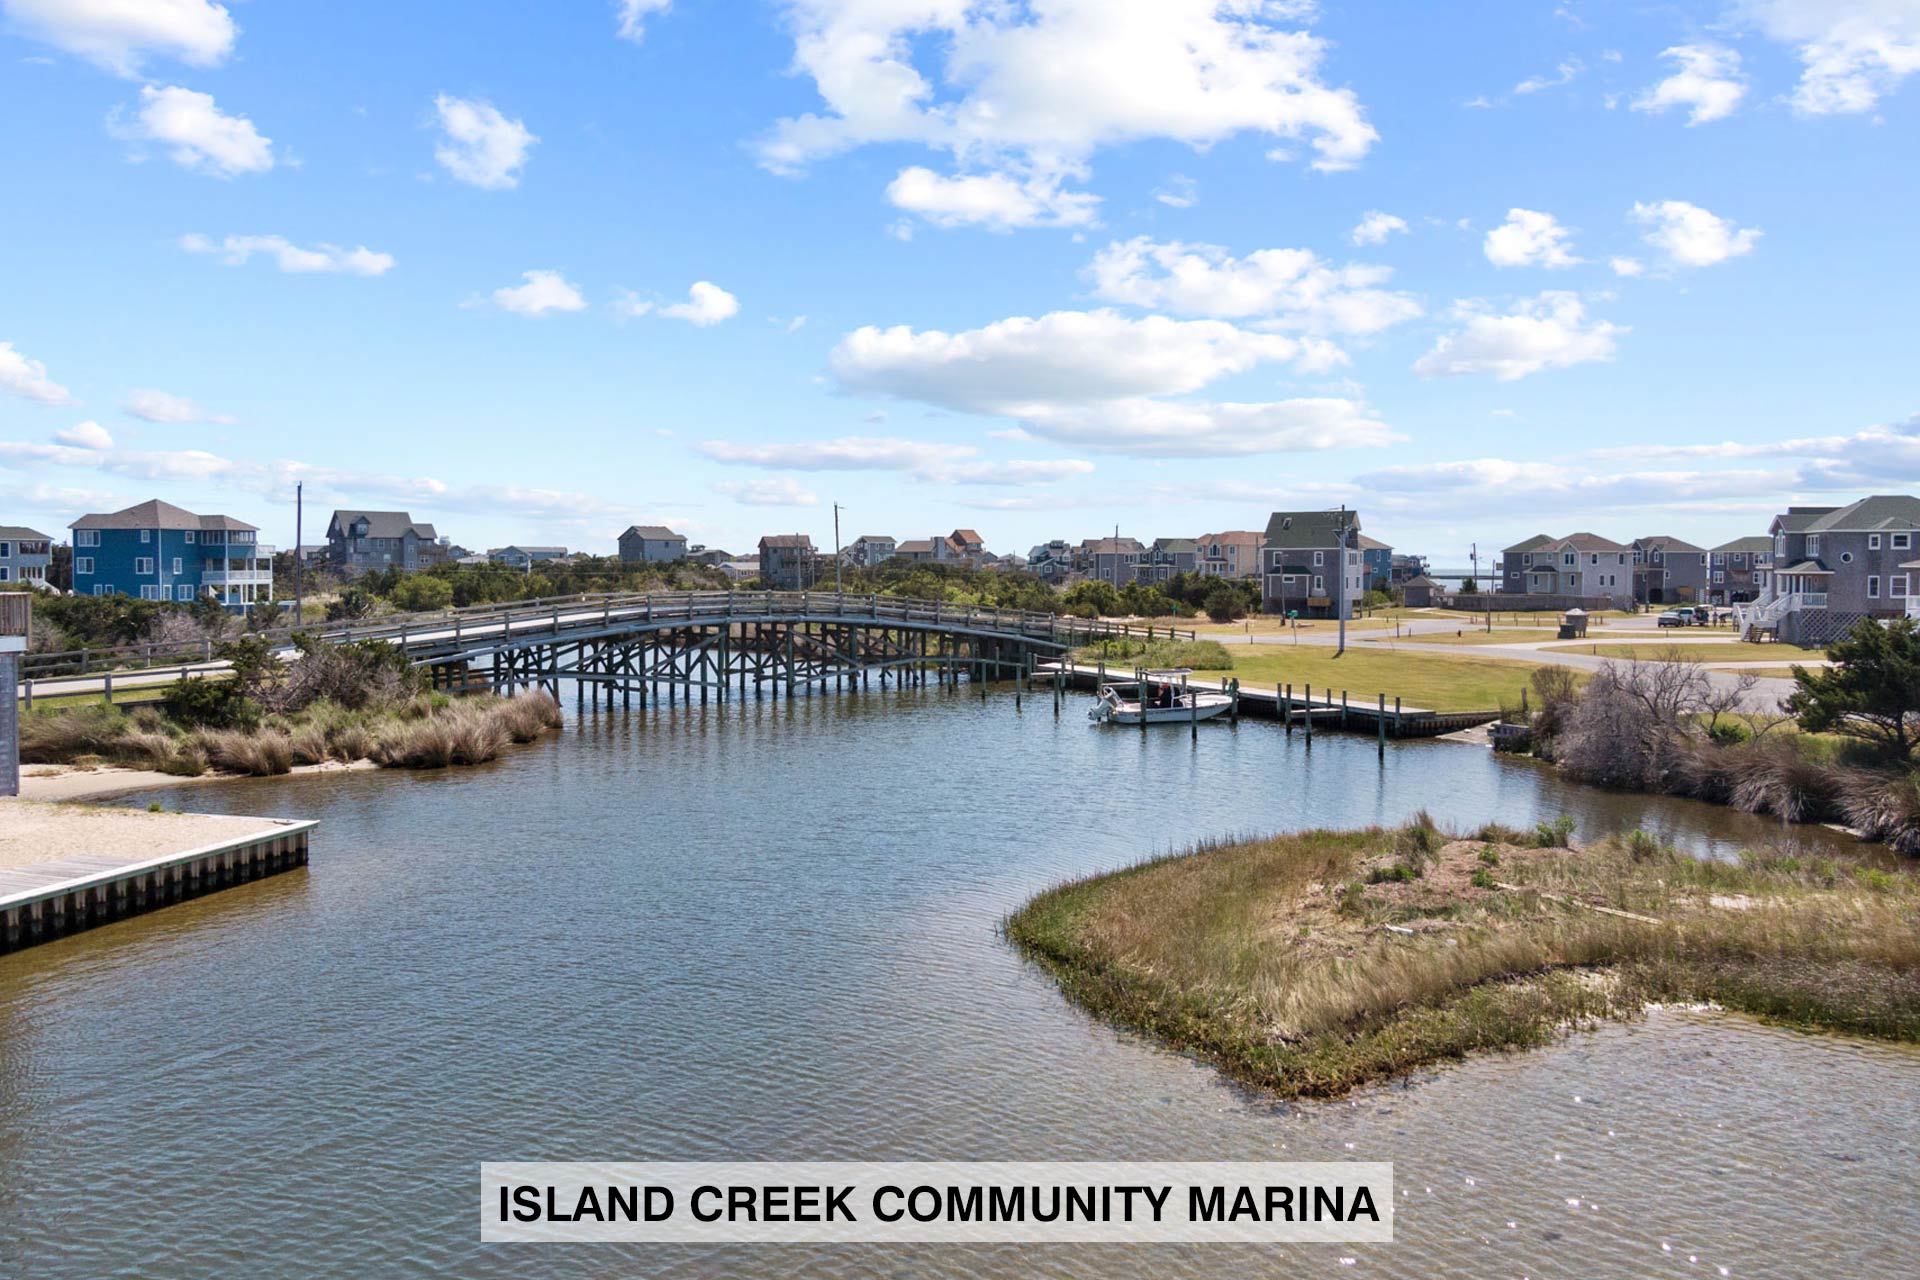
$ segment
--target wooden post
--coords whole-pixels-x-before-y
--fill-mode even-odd
[[[1343,730],[1348,727],[1348,691],[1343,689],[1341,699],[1341,718],[1340,723]]]
[[[1314,708],[1312,696],[1312,687],[1309,683],[1304,686],[1305,702],[1305,720],[1304,729],[1307,743],[1310,744],[1312,739],[1314,716]]]
[[[1197,696],[1189,681],[1187,689],[1190,714],[1190,742],[1197,746]]]
[[[1385,695],[1381,692],[1379,699],[1377,722],[1378,754],[1380,759],[1384,762],[1386,739],[1386,718]]]
[[[1286,733],[1290,736],[1293,730],[1291,683],[1276,687],[1282,707]]]

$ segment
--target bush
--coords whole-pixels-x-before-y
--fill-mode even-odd
[[[257,776],[274,776],[289,773],[294,763],[291,739],[284,733],[272,730],[248,732],[232,730],[210,730],[199,733],[195,740],[213,766],[223,770]]]
[[[1670,854],[1671,849],[1654,834],[1643,829],[1635,829],[1624,837],[1624,845],[1631,859],[1636,862],[1646,862],[1662,860]]]
[[[1222,624],[1244,618],[1249,611],[1244,593],[1222,581],[1205,595],[1202,606],[1211,621]]]
[[[1760,743],[1728,754],[1732,784],[1729,800],[1734,806],[1750,813],[1771,813],[1788,822],[1808,822],[1829,816],[1836,812],[1844,779],[1833,766],[1812,756],[1791,740]]]
[[[1367,878],[1368,884],[1391,883],[1407,883],[1419,878],[1420,872],[1406,862],[1400,862],[1384,868],[1375,868],[1370,871]]]
[[[1478,855],[1479,861],[1488,867],[1499,866],[1500,859],[1497,850],[1491,845],[1487,845],[1480,850]]]
[[[259,723],[261,707],[247,696],[239,677],[208,678],[194,675],[181,676],[170,686],[160,702],[169,720],[183,727],[228,729],[249,728]]]
[[[1486,867],[1476,868],[1471,878],[1471,882],[1474,887],[1487,890],[1496,889],[1498,885],[1490,870]]]
[[[126,714],[104,703],[63,709],[38,709],[22,717],[19,724],[21,761],[29,763],[68,763],[83,755],[107,756],[116,749],[128,726]]]
[[[1536,847],[1545,848],[1571,847],[1571,841],[1575,826],[1575,822],[1570,816],[1563,815],[1550,821],[1541,821],[1536,826],[1533,843]]]
[[[1920,856],[1920,775],[1907,774],[1902,776],[1864,775],[1852,779],[1844,789],[1841,804],[1847,822],[1860,831],[1865,839],[1887,842],[1896,851],[1909,856]]]
[[[395,607],[404,612],[424,612],[444,610],[452,606],[454,599],[453,585],[443,577],[417,573],[404,576],[387,597]]]

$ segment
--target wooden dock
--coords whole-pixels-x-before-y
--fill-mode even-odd
[[[1353,695],[1348,691],[1284,684],[1274,688],[1239,687],[1236,714],[1274,720],[1310,733],[1316,729],[1333,728],[1385,738],[1430,738],[1500,720],[1500,711],[1444,712],[1403,704],[1401,699],[1383,694]],[[1037,683],[1056,673],[1062,675],[1070,688],[1096,689],[1102,681],[1126,681],[1134,679],[1132,668],[1121,665],[1044,663],[1038,668]],[[1230,680],[1189,679],[1190,687],[1207,692],[1229,692]]]
[[[0,802],[0,952],[10,951],[306,864],[314,821],[184,814],[10,799]]]

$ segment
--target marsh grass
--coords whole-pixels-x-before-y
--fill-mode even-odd
[[[1710,1002],[1792,1024],[1905,1040],[1920,1040],[1920,891],[1908,873],[1862,872],[1789,855],[1718,864],[1690,859],[1651,839],[1608,840],[1578,849],[1536,846],[1531,835],[1487,827],[1473,840],[1441,840],[1418,878],[1374,875],[1405,862],[1423,827],[1320,832],[1216,845],[1049,890],[1008,918],[1006,934],[1053,973],[1069,996],[1092,1011],[1204,1056],[1233,1078],[1289,1096],[1324,1096],[1469,1053],[1540,1046],[1574,1025],[1633,1016],[1651,1000]]]
[[[21,718],[22,759],[29,762],[75,764],[88,760],[191,776],[212,770],[256,776],[284,775],[297,765],[368,760],[387,767],[428,768],[477,764],[496,759],[509,744],[532,742],[562,722],[559,706],[542,691],[504,699],[483,694],[454,700],[442,694],[421,694],[389,708],[350,710],[332,702],[317,702],[292,715],[270,716],[252,729],[191,729],[171,723],[157,708],[141,708],[130,715],[106,705],[34,712]]]

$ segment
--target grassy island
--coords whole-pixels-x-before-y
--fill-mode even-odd
[[[1235,1080],[1289,1097],[1322,1097],[1474,1052],[1540,1047],[1570,1027],[1635,1015],[1650,1002],[1709,1002],[1794,1026],[1908,1041],[1920,1040],[1920,881],[1910,874],[1776,854],[1727,863],[1685,857],[1644,833],[1573,847],[1569,823],[1551,824],[1529,834],[1491,825],[1466,838],[1445,834],[1423,816],[1404,828],[1312,832],[1205,847],[1056,887],[1032,900],[1006,921],[1006,934],[1053,974],[1069,997],[1091,1012],[1203,1057]]]

